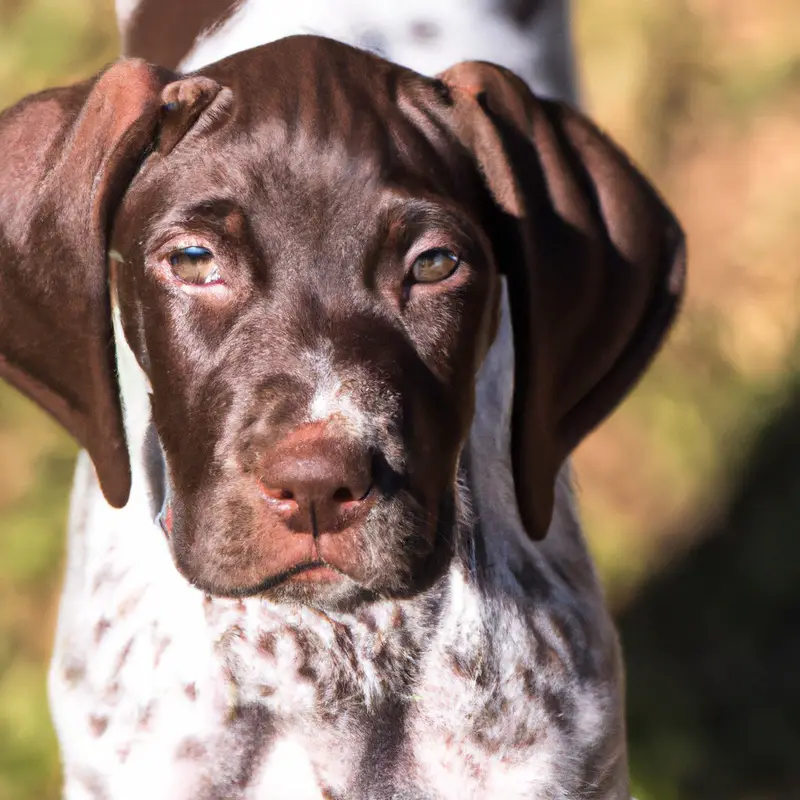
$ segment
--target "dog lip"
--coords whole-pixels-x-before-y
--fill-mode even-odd
[[[303,562],[266,579],[256,584],[241,586],[227,586],[197,578],[187,578],[193,586],[212,596],[219,597],[246,597],[262,595],[285,583],[325,584],[329,585],[346,580],[350,576],[321,560]]]
[[[262,593],[287,582],[296,583],[334,583],[346,579],[346,574],[320,559],[316,559],[298,564],[278,574],[267,579],[257,586],[237,590],[237,594],[250,595]]]
[[[341,580],[345,577],[341,572],[322,561],[316,561],[301,566],[299,569],[292,570],[291,574],[286,579],[287,581],[296,582],[331,583]]]

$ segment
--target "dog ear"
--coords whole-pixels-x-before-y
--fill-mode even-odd
[[[586,118],[562,104],[537,99],[517,76],[497,66],[467,61],[438,76],[450,90],[449,126],[472,154],[500,211],[493,240],[500,269],[508,281],[515,352],[514,398],[512,417],[512,462],[520,516],[530,536],[540,538],[546,534],[552,515],[555,477],[563,461],[580,440],[615,407],[636,382],[659,347],[677,311],[684,286],[685,250],[682,229],[658,195],[622,152]]]
[[[107,276],[107,239],[117,206],[164,124],[170,150],[196,117],[197,97],[191,110],[180,110],[181,100],[173,90],[162,96],[176,76],[137,59],[122,59],[95,78],[75,86],[50,90],[26,98],[0,115],[0,149],[4,162],[0,177],[0,375],[53,415],[90,452],[103,491],[110,504],[121,508],[128,500],[131,478],[116,377]]]

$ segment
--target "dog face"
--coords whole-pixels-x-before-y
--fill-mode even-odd
[[[237,55],[185,79],[136,62],[121,62],[92,84],[28,99],[0,119],[0,144],[17,152],[22,130],[33,131],[36,168],[23,162],[0,187],[1,242],[6,258],[0,343],[3,373],[61,420],[90,451],[109,502],[124,505],[130,482],[113,366],[109,361],[110,311],[105,286],[108,255],[121,335],[149,384],[152,419],[164,457],[168,490],[162,518],[178,569],[197,586],[220,595],[263,593],[274,598],[328,605],[419,591],[440,572],[450,552],[457,506],[457,470],[473,416],[476,374],[496,332],[501,272],[510,290],[516,356],[512,451],[519,512],[531,536],[543,536],[549,523],[555,474],[571,447],[612,408],[642,370],[672,320],[682,282],[681,234],[669,212],[616,148],[582,118],[558,106],[537,101],[515,77],[490,65],[464,63],[433,81],[336,42],[297,36]],[[34,337],[20,335],[15,300],[37,312],[24,322]],[[68,304],[54,331],[45,323],[59,294]],[[31,207],[24,214],[10,207],[12,196]]]
[[[177,565],[189,579],[211,593],[263,592],[284,598],[408,592],[424,582],[452,539],[457,463],[472,417],[475,374],[490,341],[497,303],[497,277],[483,219],[489,199],[468,159],[449,153],[444,129],[433,125],[426,131],[412,119],[434,103],[437,84],[384,67],[357,83],[321,59],[305,79],[284,80],[278,59],[211,73],[227,90],[207,113],[218,120],[210,130],[196,130],[166,155],[156,150],[135,178],[117,214],[111,248],[119,260],[115,284],[125,336],[152,386],[152,416],[166,459],[170,499],[164,515]],[[249,91],[240,88],[263,70],[277,79]],[[387,98],[401,94],[405,109]]]

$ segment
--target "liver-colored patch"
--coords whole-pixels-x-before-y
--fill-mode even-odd
[[[201,33],[217,28],[225,22],[239,6],[239,0],[194,0],[191,4],[178,0],[142,0],[130,19],[129,27],[123,31],[123,45],[125,55],[141,57],[148,61],[174,70],[192,48]]]

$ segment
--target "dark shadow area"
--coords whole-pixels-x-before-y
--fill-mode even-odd
[[[618,619],[628,667],[629,732],[633,775],[659,797],[677,797],[683,800],[786,800],[800,798],[800,387],[794,387],[784,408],[761,430],[728,496],[711,519],[699,523],[698,546],[649,584]]]

